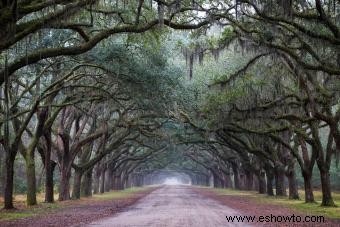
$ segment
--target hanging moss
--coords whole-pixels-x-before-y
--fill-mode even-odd
[[[193,74],[193,70],[194,58],[194,54],[191,54],[189,57],[189,78],[192,79]]]
[[[176,0],[175,6],[175,10],[178,11],[181,7],[181,0]]]
[[[164,5],[160,3],[158,3],[158,18],[160,27],[163,27],[164,23]]]

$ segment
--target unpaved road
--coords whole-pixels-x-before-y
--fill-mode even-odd
[[[153,192],[142,199],[137,203],[124,211],[112,217],[91,223],[88,227],[102,227],[106,226],[123,227],[188,227],[186,226],[195,227],[246,226],[246,223],[228,223],[225,217],[227,215],[241,215],[237,211],[229,207],[223,205],[216,201],[196,193],[187,186],[165,186]]]

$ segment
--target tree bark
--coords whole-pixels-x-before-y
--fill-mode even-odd
[[[129,179],[129,177],[127,173],[124,173],[124,175],[122,181],[122,186],[121,190],[123,190],[128,187],[127,183]],[[158,181],[157,182],[158,184]]]
[[[266,192],[266,186],[265,173],[263,171],[259,171],[259,174],[257,175],[258,177],[258,183],[259,187],[258,189],[260,194],[265,194]]]
[[[46,171],[45,182],[45,202],[49,203],[53,203],[54,201],[54,184],[53,177],[54,169],[56,165],[56,163],[51,161],[51,132],[50,130],[44,134],[44,137],[46,141],[47,147],[45,151],[44,150],[45,156],[45,158],[44,163]]]
[[[35,205],[37,204],[36,195],[36,182],[35,165],[34,154],[34,150],[28,150],[26,154],[25,160],[26,162],[26,168],[27,188],[27,204],[28,206]]]
[[[136,186],[138,187],[142,187],[143,185],[143,175],[142,174],[138,174],[136,177]]]
[[[335,204],[331,194],[331,190],[330,177],[329,170],[325,168],[320,168],[320,172],[322,191],[322,206],[335,206]]]
[[[313,203],[315,202],[312,185],[312,175],[313,169],[315,162],[315,152],[312,152],[312,154],[311,158],[309,158],[309,154],[307,149],[306,142],[301,138],[299,138],[299,143],[300,143],[303,161],[303,165],[300,165],[301,172],[304,179],[305,200],[306,203]]]
[[[61,175],[60,185],[59,196],[59,201],[69,200],[70,198],[70,194],[69,190],[70,186],[70,182],[71,172],[66,170],[63,170],[62,168]]]
[[[89,169],[91,170],[86,171],[83,178],[82,177],[81,188],[81,196],[83,196],[87,197],[92,196],[92,175],[93,169]]]
[[[114,183],[115,181],[114,185],[114,189],[117,190],[121,190],[122,188],[121,184],[122,186],[121,177],[119,176],[114,176]]]
[[[81,170],[75,170],[74,180],[73,185],[72,195],[72,199],[80,199],[81,183],[81,181],[83,173]]]
[[[2,145],[0,143],[0,194],[3,195],[4,195],[5,176],[5,170],[6,172],[4,156],[5,152]]]
[[[105,192],[110,192],[108,191],[112,190],[112,188],[113,172],[108,168],[106,171],[106,175],[105,182],[106,180],[105,187]]]
[[[105,172],[106,172],[104,167],[103,166],[101,170],[100,181],[100,191],[98,192],[103,193],[105,192]]]
[[[305,202],[308,203],[313,203],[315,202],[314,197],[312,185],[312,173],[310,172],[303,171],[302,173],[304,180],[305,199]]]
[[[50,161],[50,165],[49,169],[46,169],[45,189],[45,202],[49,203],[53,203],[54,201],[54,178],[53,180],[54,175],[54,171],[56,164],[55,162]]]
[[[239,189],[241,189],[240,186],[239,173],[237,163],[233,163],[231,164],[234,176],[234,185],[235,189],[241,190]]]
[[[224,187],[226,188],[230,188],[231,186],[231,179],[230,174],[225,174],[224,177],[225,181],[224,179]],[[203,185],[206,185],[206,181],[205,182],[204,180]]]
[[[94,194],[98,194],[99,193],[100,181],[100,163],[98,163],[95,170],[94,186],[93,194],[94,192]]]
[[[298,188],[296,178],[295,170],[294,169],[288,172],[290,173],[287,174],[289,189],[289,199],[297,200],[300,199],[298,191]]]
[[[14,208],[13,203],[13,192],[14,186],[13,188],[14,182],[14,166],[15,156],[9,151],[8,151],[4,154],[6,154],[5,159],[6,171],[5,178],[4,197],[4,209],[12,209]]]
[[[272,172],[272,170],[267,168],[266,170],[267,184],[267,195],[272,196],[274,195],[273,188],[273,184],[274,176]]]
[[[220,188],[221,187],[220,178],[216,175],[218,174],[213,174],[214,187],[216,188]],[[199,184],[197,180],[197,176],[195,175],[194,174],[195,184],[196,185],[198,185]]]
[[[276,195],[279,196],[286,196],[285,178],[285,173],[284,166],[282,165],[277,165],[274,170],[275,174],[275,179]]]
[[[244,186],[246,186],[246,190],[252,190],[253,188],[253,175],[251,171],[245,171],[246,179],[246,183],[245,181],[246,185]]]

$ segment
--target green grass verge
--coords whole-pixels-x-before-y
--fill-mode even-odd
[[[43,203],[35,206],[29,207],[24,208],[26,209],[22,209],[8,210],[10,211],[5,210],[1,210],[0,213],[0,221],[5,221],[12,220],[40,215],[45,214],[62,207],[58,202],[52,204],[48,203]],[[0,225],[1,227],[1,222]]]
[[[127,198],[131,196],[136,193],[141,192],[148,190],[148,187],[134,187],[136,188],[131,188],[123,190],[117,191],[112,191],[101,194],[96,194],[91,197],[83,198],[79,200],[73,200],[65,201],[61,202],[57,201],[54,204],[39,202],[39,205],[27,207],[24,200],[20,199],[25,197],[22,195],[17,195],[15,201],[15,207],[18,207],[18,209],[12,210],[6,211],[8,210],[0,210],[0,221],[5,221],[12,220],[40,215],[46,214],[58,209],[61,209],[68,206],[83,204],[85,205],[91,201],[98,201],[107,200],[122,199]],[[44,196],[38,195],[39,198]],[[1,207],[4,205],[0,203]],[[40,201],[40,199],[37,200]]]
[[[127,189],[118,191],[105,192],[107,193],[93,195],[93,197],[92,198],[100,200],[116,199],[125,198],[129,197],[132,194],[144,191],[148,188],[140,187],[135,187]]]
[[[314,194],[316,203],[304,203],[304,191],[299,189],[300,200],[289,200],[288,197],[270,196],[259,194],[255,191],[241,191],[229,189],[210,189],[220,195],[226,195],[247,197],[256,202],[257,203],[267,203],[274,204],[282,206],[289,208],[293,210],[299,211],[302,213],[312,215],[322,215],[328,218],[340,219],[340,193],[336,192],[332,193],[334,200],[338,207],[321,207],[322,193],[319,191],[315,191]]]

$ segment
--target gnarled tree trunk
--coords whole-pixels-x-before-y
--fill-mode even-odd
[[[99,193],[100,181],[100,167],[99,169],[100,163],[98,163],[96,167],[94,180],[94,184],[93,188],[94,186],[93,192],[94,194],[98,194]]]
[[[72,194],[72,199],[80,199],[81,185],[81,181],[83,173],[83,171],[78,169],[76,169],[74,174],[74,178]]]
[[[302,173],[304,180],[305,197],[305,202],[308,203],[314,203],[315,201],[313,192],[312,183],[312,173],[310,172],[303,171]]]
[[[268,168],[266,168],[267,188],[266,186],[267,190],[267,195],[272,196],[274,195],[273,189],[273,185],[274,175],[272,169]]]
[[[257,175],[258,179],[258,183],[259,187],[258,190],[260,194],[262,194],[266,193],[266,185],[265,172],[263,171],[259,171],[259,173]]]
[[[34,151],[30,150],[28,151],[27,151],[25,159],[26,163],[26,168],[27,188],[27,205],[35,205],[37,204],[36,195],[36,179],[35,168]]]
[[[245,181],[246,190],[252,190],[253,188],[253,175],[251,171],[245,170],[246,182]]]
[[[82,180],[81,185],[81,196],[86,196],[84,197],[92,196],[92,175],[93,169],[89,169],[91,170],[86,171]]]
[[[62,168],[61,169],[60,182],[59,197],[59,201],[69,200],[70,198],[70,185],[71,171],[66,167]]]
[[[13,203],[14,177],[14,167],[15,155],[13,155],[13,153],[9,151],[6,151],[5,160],[6,171],[5,176],[4,196],[4,209],[12,209],[14,208]]]
[[[103,166],[102,166],[100,174],[100,187],[99,191],[100,193],[104,193],[105,191],[105,176],[106,168]]]
[[[335,206],[335,204],[331,194],[331,190],[330,177],[329,170],[326,168],[322,168],[321,166],[320,170],[320,174],[322,190],[322,206]]]
[[[275,175],[275,179],[276,195],[279,196],[286,196],[285,176],[285,173],[284,166],[280,164],[274,168]]]
[[[232,168],[234,176],[234,185],[235,189],[241,190],[239,189],[241,189],[240,185],[239,174],[237,163],[231,163]]]
[[[286,175],[287,175],[288,180],[289,192],[289,199],[299,199],[298,187],[296,179],[296,175],[294,165],[293,163],[289,168]]]
[[[44,137],[46,142],[46,150],[44,150],[44,157],[45,155],[44,165],[46,170],[45,183],[45,202],[52,203],[54,202],[54,184],[53,177],[54,169],[56,165],[56,163],[51,160],[52,145],[51,130],[51,128],[44,133]]]

